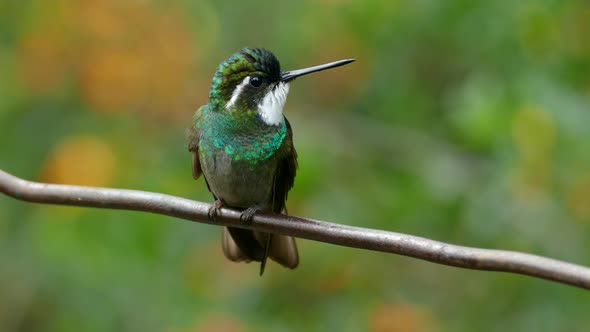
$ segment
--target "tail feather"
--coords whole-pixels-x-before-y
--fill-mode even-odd
[[[290,236],[280,235],[274,235],[271,245],[269,253],[269,257],[273,260],[282,265],[288,268],[293,269],[297,267],[299,263],[299,258],[296,243],[294,238]]]
[[[233,261],[239,262],[243,261],[248,262],[253,261],[261,261],[264,255],[265,250],[255,237],[252,231],[238,228],[228,227],[223,227],[222,244],[223,252],[227,258]]]
[[[259,275],[262,276],[264,272],[267,260],[269,256],[270,251],[273,237],[273,234],[268,234],[265,246],[265,251],[262,260],[261,259],[260,271]]]
[[[232,261],[239,262],[250,262],[251,260],[248,256],[243,253],[233,239],[227,227],[223,227],[222,238],[222,246],[223,252],[226,257],[227,258]]]
[[[230,261],[242,262],[261,261],[260,275],[263,274],[265,267],[267,258],[270,258],[280,264],[288,268],[293,269],[298,266],[299,260],[297,246],[293,237],[281,235],[274,235],[267,233],[224,227],[222,237],[222,246],[224,254]]]
[[[262,265],[265,265],[267,257],[287,268],[293,269],[297,267],[299,263],[299,257],[297,248],[294,237],[288,236],[258,232],[254,231],[254,236],[260,244],[264,243],[265,255],[261,261]],[[261,265],[261,274],[262,274],[264,267]]]

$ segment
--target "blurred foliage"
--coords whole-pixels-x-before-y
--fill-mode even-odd
[[[288,1],[266,2],[119,0],[1,0],[0,11],[0,167],[19,176],[40,181],[144,189],[211,202],[204,181],[193,182],[183,134],[195,109],[206,101],[210,80],[219,62],[246,45],[273,50],[287,70],[343,58],[358,58],[352,65],[295,81],[286,111],[294,130],[301,166],[287,205],[293,214],[361,226],[405,232],[465,245],[520,250],[590,265],[590,7],[587,1],[526,0],[522,1]],[[400,257],[300,240],[301,266],[293,272],[271,264],[263,278],[258,278],[256,265],[232,264],[222,257],[219,228],[142,213],[34,205],[0,197],[0,331],[376,331],[586,331],[590,323],[590,298],[581,290],[520,276],[462,270]]]

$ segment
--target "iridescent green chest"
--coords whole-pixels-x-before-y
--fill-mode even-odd
[[[222,150],[234,160],[244,160],[251,164],[256,164],[273,156],[281,146],[287,134],[287,130],[285,120],[278,126],[267,126],[254,116],[245,113],[241,115],[231,115],[204,110],[202,116],[196,124],[197,129],[200,133],[199,147],[199,151],[210,158],[214,152]]]

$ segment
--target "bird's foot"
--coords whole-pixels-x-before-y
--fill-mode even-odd
[[[249,224],[250,223],[251,223],[253,218],[255,214],[261,211],[262,211],[262,207],[258,206],[257,204],[246,209],[241,213],[240,218],[241,222]]]
[[[208,216],[209,220],[214,221],[216,220],[218,214],[220,209],[224,206],[224,204],[223,200],[219,199],[216,199],[212,206],[209,208],[208,212]]]

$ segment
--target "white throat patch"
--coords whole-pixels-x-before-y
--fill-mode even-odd
[[[261,101],[258,105],[258,112],[262,120],[268,125],[278,126],[282,122],[283,118],[283,108],[285,104],[289,91],[289,83],[279,82],[276,87],[268,92]]]
[[[250,76],[246,76],[243,81],[237,86],[236,87],[232,93],[232,96],[225,106],[226,109],[228,109],[233,106],[234,106],[240,95],[245,87],[249,84],[250,80]]]

